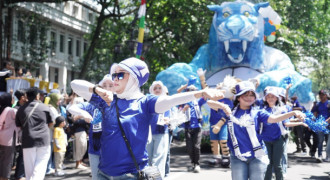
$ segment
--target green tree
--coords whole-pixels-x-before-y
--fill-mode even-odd
[[[330,81],[329,77],[330,73],[329,59],[330,51],[330,31],[329,33],[330,25],[330,21],[329,2],[326,0],[317,0],[313,1],[305,0],[281,0],[277,1],[271,1],[271,5],[279,14],[282,18],[282,23],[277,39],[276,43],[272,44],[271,45],[287,53],[299,72],[311,79],[313,84],[313,91],[316,92],[320,89],[329,89]]]
[[[207,9],[207,5],[217,3],[220,1],[192,0],[188,0],[184,2],[177,0],[168,1],[164,0],[158,1],[151,1],[147,3],[146,26],[144,41],[149,47],[149,51],[144,51],[142,55],[149,66],[151,76],[149,82],[150,84],[154,80],[157,73],[176,62],[187,62],[191,61],[194,55],[200,46],[208,42],[208,35],[213,13]],[[95,47],[96,58],[92,60],[91,67],[92,71],[87,72],[87,79],[98,79],[108,71],[111,64],[132,56],[135,56],[130,44],[132,40],[136,40],[138,35],[138,29],[137,10],[132,15],[119,18],[109,18],[104,21],[100,35],[100,41]],[[121,51],[113,51],[119,47]],[[147,83],[145,90],[149,85]]]

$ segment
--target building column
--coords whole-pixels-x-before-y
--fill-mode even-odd
[[[49,65],[46,61],[45,63],[41,65],[40,70],[40,75],[42,76],[42,80],[47,81],[49,81]]]
[[[64,92],[66,92],[67,80],[67,67],[65,66],[61,66],[63,67],[59,68],[59,89],[63,89]]]

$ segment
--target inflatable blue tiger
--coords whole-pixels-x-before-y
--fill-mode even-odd
[[[220,5],[209,5],[208,8],[215,12],[209,34],[209,43],[200,47],[193,59],[189,64],[183,63],[176,63],[171,66],[157,75],[156,79],[161,81],[168,87],[170,95],[176,93],[176,89],[185,84],[192,78],[198,78],[197,71],[198,67],[207,70],[206,75],[205,73],[207,85],[214,86],[223,80],[226,75],[231,75],[244,80],[251,78],[255,78],[259,80],[260,84],[257,91],[261,93],[266,86],[272,86],[285,87],[289,83],[293,84],[289,92],[290,96],[296,95],[302,103],[309,107],[314,99],[311,89],[311,81],[296,72],[290,59],[286,54],[279,50],[271,47],[265,46],[264,42],[265,24],[265,19],[260,13],[260,9],[269,7],[269,3],[262,3],[254,4],[244,1],[238,1],[234,2],[225,2]],[[197,79],[195,85],[200,87],[200,83]]]

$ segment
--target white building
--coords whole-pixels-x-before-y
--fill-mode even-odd
[[[88,49],[88,43],[86,39],[84,39],[84,35],[91,32],[91,24],[95,21],[98,14],[97,11],[97,6],[91,1],[77,0],[79,1],[70,1],[62,3],[16,3],[13,9],[12,30],[13,40],[11,50],[11,60],[17,65],[24,64],[23,59],[22,46],[25,44],[20,41],[20,37],[22,34],[22,29],[29,28],[21,18],[20,14],[32,12],[39,14],[48,21],[51,22],[47,32],[47,40],[50,46],[48,48],[48,58],[40,64],[40,69],[31,72],[34,77],[42,76],[42,80],[59,83],[59,89],[63,89],[65,90],[69,87],[69,83],[73,78],[77,78],[80,69],[78,69],[79,65],[82,61],[83,53]],[[5,19],[7,11],[3,9],[4,16],[2,17]],[[30,56],[27,53],[27,58]]]

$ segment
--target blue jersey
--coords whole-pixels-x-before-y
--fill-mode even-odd
[[[168,125],[159,125],[157,124],[159,116],[161,115],[159,114],[154,114],[153,116],[152,114],[151,126],[152,134],[163,134],[168,133]],[[170,115],[170,111],[166,111],[163,115],[165,116],[163,117],[169,117]]]
[[[283,127],[284,125],[284,123],[289,122],[289,119],[287,119],[281,122],[275,123],[269,123],[267,122],[262,124],[263,128],[262,129],[261,135],[263,140],[267,142],[271,142],[277,140],[281,137],[281,131],[280,127],[278,123],[283,123]],[[272,114],[272,108],[268,107],[267,106],[265,110],[269,113]],[[281,112],[284,113],[286,112]]]
[[[129,173],[137,173],[137,171],[129,151],[122,136],[118,123],[115,102],[118,101],[117,104],[119,111],[119,118],[136,159],[140,169],[144,169],[148,162],[148,156],[146,148],[147,140],[148,138],[149,126],[152,116],[155,112],[155,104],[158,97],[154,95],[147,95],[140,98],[131,100],[119,99],[113,101],[109,107],[106,102],[97,95],[93,94],[90,103],[100,109],[103,115],[101,143],[101,151],[99,169],[106,174],[110,176],[117,176]]]
[[[93,117],[93,121],[92,122],[102,122],[102,119],[98,119],[98,118],[102,118],[102,115],[100,111],[93,105],[87,102],[82,102],[84,103],[79,103],[77,106],[81,109],[86,111]],[[100,155],[100,148],[99,150],[95,150],[94,147],[93,129],[93,127],[94,123],[93,123],[89,129],[89,144],[88,153],[98,155]]]
[[[330,104],[328,104],[328,100],[324,102],[325,103],[319,102],[317,103],[316,106],[313,107],[312,111],[313,113],[316,112],[318,113],[318,117],[322,115],[326,120],[330,115]]]
[[[246,127],[238,125],[234,123],[233,122],[234,131],[240,150],[241,154],[247,153],[251,152],[251,156],[247,158],[251,158],[255,157],[252,144],[246,128]],[[261,122],[262,123],[266,123],[270,115],[270,114],[263,110],[253,110],[256,111],[256,112],[253,118],[254,119],[256,132],[257,138],[260,144],[266,153],[266,148],[262,140],[262,136],[258,133],[260,129],[259,130]],[[251,113],[251,109],[247,110],[243,110],[238,107],[237,106],[237,110],[234,115],[234,116],[239,119],[244,113],[249,114]],[[229,134],[227,142],[229,149],[230,149],[232,154],[236,156],[233,146],[231,136]]]

